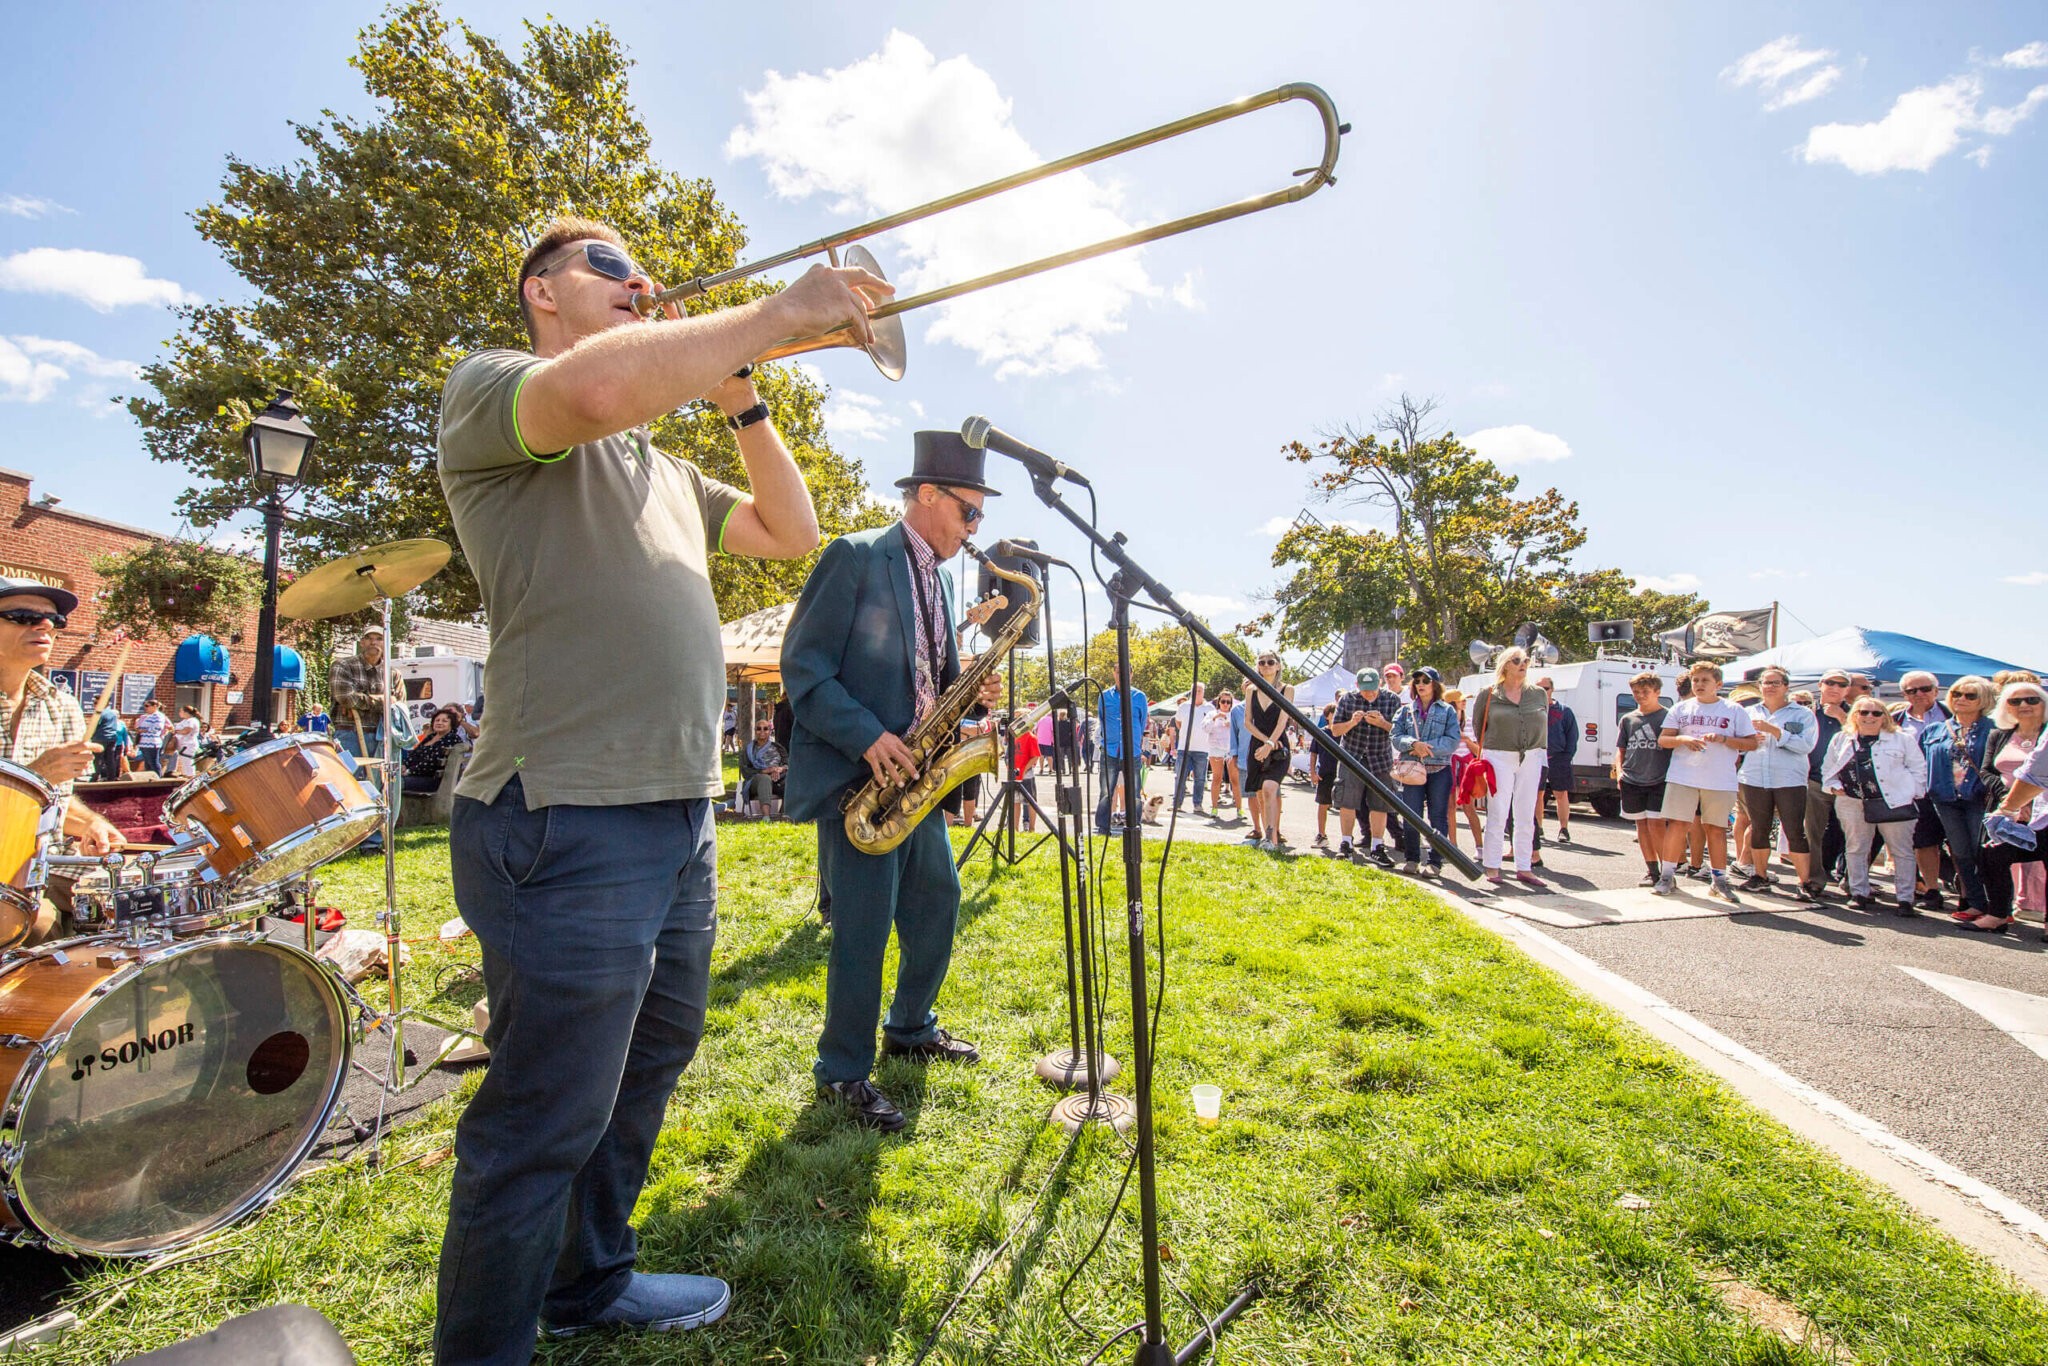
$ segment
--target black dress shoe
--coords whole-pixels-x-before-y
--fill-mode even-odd
[[[981,1056],[973,1044],[953,1037],[943,1029],[939,1029],[931,1040],[916,1044],[903,1044],[884,1038],[882,1050],[885,1055],[911,1058],[920,1061],[940,1061],[967,1064],[977,1063]]]
[[[820,1099],[836,1101],[847,1108],[852,1119],[862,1126],[885,1132],[895,1132],[904,1128],[907,1120],[900,1110],[869,1080],[863,1079],[858,1081],[821,1084],[818,1092]]]

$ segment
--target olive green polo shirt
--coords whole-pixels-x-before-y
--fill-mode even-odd
[[[459,361],[443,387],[438,472],[462,549],[478,583],[492,636],[484,677],[489,712],[457,794],[489,803],[516,773],[529,810],[554,805],[614,805],[722,795],[719,724],[726,692],[719,619],[708,576],[709,556],[720,549],[727,519],[746,495],[655,447],[641,428],[548,454],[527,451],[516,424],[520,389],[542,361],[523,352],[491,349]]]

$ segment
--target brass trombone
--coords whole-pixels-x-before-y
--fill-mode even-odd
[[[643,317],[670,303],[694,298],[714,288],[822,253],[835,266],[845,264],[883,275],[872,254],[856,242],[1069,171],[1278,104],[1301,99],[1312,105],[1320,116],[1325,142],[1317,165],[1295,171],[1296,182],[1286,187],[887,303],[868,313],[875,341],[864,345],[851,327],[777,344],[756,359],[766,361],[833,347],[857,347],[867,352],[885,377],[898,381],[905,371],[906,349],[899,316],[912,310],[1114,252],[1300,200],[1333,182],[1341,135],[1349,131],[1325,92],[1311,83],[1290,83],[917,206],[757,261],[696,278],[651,295],[634,295],[633,306]]]

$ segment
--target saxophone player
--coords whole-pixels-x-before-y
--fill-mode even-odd
[[[954,585],[944,569],[982,519],[984,499],[998,492],[984,482],[984,454],[950,431],[916,432],[913,472],[895,482],[903,492],[903,517],[896,525],[845,536],[827,546],[798,599],[785,635],[780,668],[794,721],[786,786],[786,815],[817,822],[820,878],[833,910],[826,1007],[814,1068],[821,1098],[843,1106],[855,1123],[891,1133],[907,1124],[901,1110],[872,1083],[884,961],[891,925],[898,936],[899,966],[889,1014],[880,1020],[883,1052],[924,1061],[976,1063],[978,1050],[940,1027],[934,1007],[951,959],[960,891],[943,820],[921,820],[902,843],[884,854],[864,853],[850,842],[841,814],[846,795],[870,781],[903,782],[916,775],[916,759],[903,737],[933,709],[962,670],[955,633]],[[1000,682],[992,673],[982,687],[983,703],[995,702]]]

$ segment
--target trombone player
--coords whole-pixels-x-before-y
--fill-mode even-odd
[[[916,776],[916,760],[903,738],[935,708],[962,671],[955,629],[955,588],[942,564],[956,556],[982,518],[984,499],[997,493],[984,479],[984,454],[950,431],[917,431],[913,471],[896,482],[903,493],[903,519],[892,526],[844,536],[828,545],[804,587],[785,633],[780,669],[794,720],[784,797],[788,817],[817,822],[820,878],[833,910],[824,1020],[813,1070],[821,1098],[843,1107],[855,1123],[888,1133],[906,1127],[903,1112],[872,1083],[885,954],[892,925],[898,937],[899,967],[889,1015],[880,1021],[884,1052],[924,1061],[976,1063],[979,1051],[939,1026],[935,1004],[949,965],[957,920],[959,885],[944,821],[923,818],[894,850],[872,855],[852,845],[842,818],[843,799],[868,781],[901,782]],[[988,706],[1000,697],[1000,679],[992,672],[982,683],[979,701]]]
[[[457,1126],[455,1176],[439,1268],[436,1361],[514,1366],[531,1359],[536,1329],[560,1337],[602,1327],[677,1332],[722,1318],[730,1291],[714,1277],[638,1273],[631,1217],[672,1089],[700,1042],[708,996],[716,879],[711,800],[721,793],[719,727],[725,684],[718,616],[706,569],[713,553],[796,559],[816,548],[819,530],[805,482],[752,384],[734,373],[780,341],[840,327],[867,336],[869,306],[892,291],[867,271],[816,266],[783,291],[707,315],[643,326],[632,299],[656,288],[613,228],[584,218],[552,221],[521,263],[516,290],[533,351],[487,350],[453,367],[441,397],[440,483],[494,630],[485,680],[493,715],[458,786],[449,839],[457,907],[482,944],[492,1065]],[[751,491],[730,487],[651,445],[644,425],[698,397],[714,402],[732,425]],[[602,659],[632,659],[633,669],[578,667]]]

